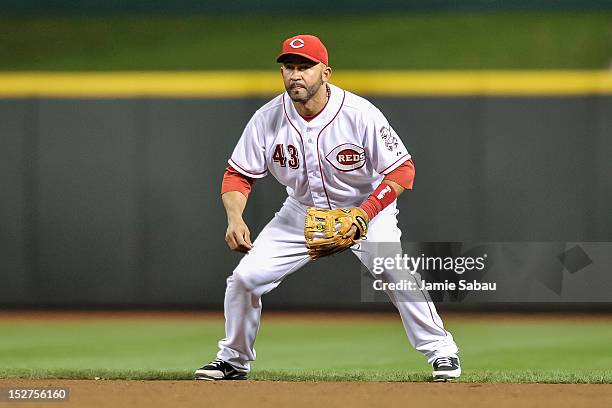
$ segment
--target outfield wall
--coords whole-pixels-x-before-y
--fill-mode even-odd
[[[3,283],[0,287],[0,306],[198,306],[219,308],[222,304],[225,279],[240,258],[227,249],[223,238],[226,226],[224,212],[219,198],[220,182],[226,161],[249,116],[268,98],[192,98],[150,97],[98,98],[6,97],[0,101],[0,266]],[[542,241],[612,241],[612,159],[612,95],[557,96],[442,96],[372,97],[372,101],[383,110],[414,156],[417,172],[415,189],[401,197],[399,208],[403,239],[412,241],[513,240]],[[312,307],[377,308],[359,303],[359,263],[347,254],[300,270],[265,300],[268,307]],[[256,183],[245,217],[254,233],[262,228],[282,203],[285,192],[269,177]]]

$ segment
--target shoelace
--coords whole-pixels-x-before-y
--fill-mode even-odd
[[[439,358],[436,360],[436,364],[440,367],[452,367],[452,362],[450,358],[446,357],[441,357],[443,358]]]

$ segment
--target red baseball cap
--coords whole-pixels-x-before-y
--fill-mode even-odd
[[[283,57],[290,55],[299,55],[315,62],[321,62],[328,66],[328,53],[326,48],[318,37],[311,35],[297,35],[287,39],[283,42],[281,54],[277,58],[276,62],[282,62]]]

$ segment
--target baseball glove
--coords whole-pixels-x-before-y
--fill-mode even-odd
[[[368,226],[369,218],[365,211],[359,207],[349,208],[333,209],[333,210],[317,208],[308,208],[306,215],[304,232],[306,241],[306,246],[310,255],[314,259],[340,252],[350,247],[366,235]],[[357,228],[357,232],[354,238],[342,238],[349,231],[354,224]]]

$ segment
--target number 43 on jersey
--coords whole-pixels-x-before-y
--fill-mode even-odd
[[[286,150],[283,144],[277,144],[275,147],[274,152],[272,157],[273,161],[278,163],[282,167],[286,167],[288,164],[290,168],[295,169],[299,168],[299,161],[298,150],[295,146],[290,144],[286,146]]]

